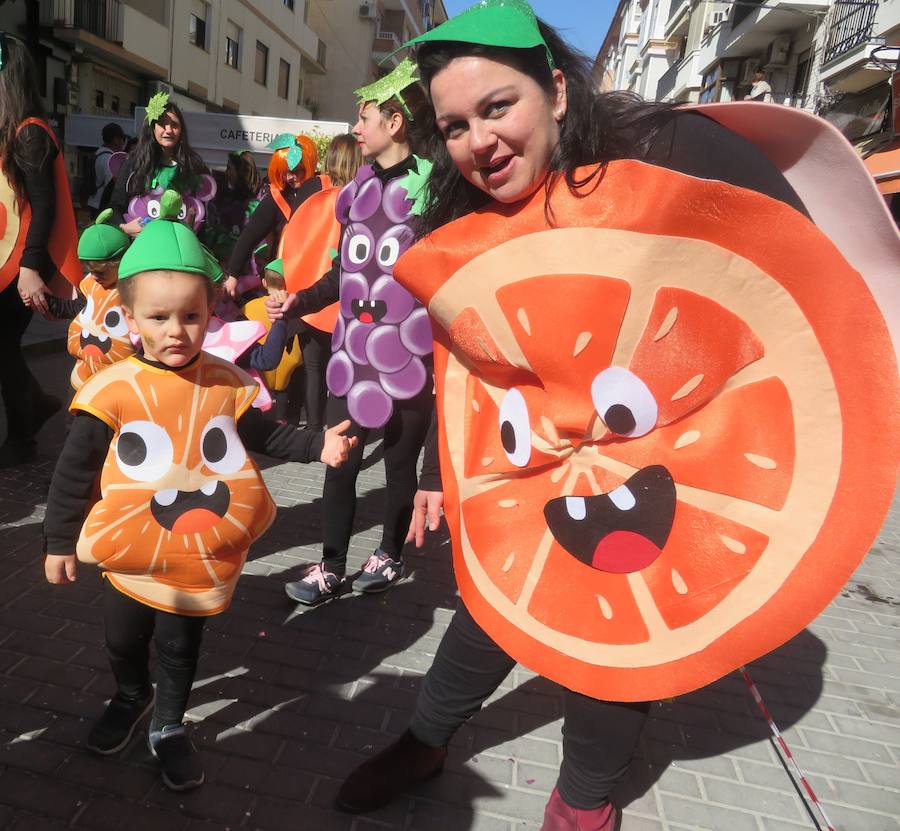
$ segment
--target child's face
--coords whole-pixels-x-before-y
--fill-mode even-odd
[[[137,281],[133,287],[133,299],[132,308],[123,307],[130,331],[140,336],[145,356],[171,368],[183,367],[200,353],[210,316],[210,305],[207,293],[206,278],[201,275],[169,271],[145,272],[130,278]]]
[[[119,263],[118,259],[110,261],[88,261],[84,263],[93,279],[97,281],[103,288],[109,290],[115,287],[118,279]]]

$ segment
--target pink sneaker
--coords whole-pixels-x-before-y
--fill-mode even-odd
[[[587,810],[576,809],[568,805],[560,795],[558,789],[554,788],[545,810],[545,815],[541,831],[614,831],[619,813],[613,805],[609,802],[598,808]]]

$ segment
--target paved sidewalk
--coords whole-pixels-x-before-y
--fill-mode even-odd
[[[454,741],[446,773],[390,807],[365,817],[347,817],[330,808],[341,777],[404,730],[417,688],[452,614],[454,592],[448,545],[438,537],[428,551],[407,556],[412,574],[385,596],[349,596],[324,607],[297,614],[281,588],[298,573],[300,562],[318,557],[321,465],[275,464],[264,471],[280,510],[274,527],[254,548],[231,611],[209,623],[190,715],[210,780],[197,792],[175,796],[163,788],[144,744],[136,740],[121,759],[99,758],[84,750],[85,733],[113,690],[102,644],[97,573],[83,567],[75,586],[50,588],[43,579],[39,536],[45,495],[64,424],[61,414],[45,428],[40,463],[0,474],[0,827],[25,831],[63,828],[141,831],[204,829],[499,831],[538,829],[560,758],[560,697],[552,685],[519,668]],[[806,632],[750,668],[754,678],[839,831],[900,831],[900,498],[877,543],[843,592]],[[622,831],[700,830],[729,831],[798,831],[817,828],[768,740],[768,732],[740,678],[735,674],[699,692],[654,706],[637,761],[617,797],[626,809]],[[350,564],[359,566],[376,546],[385,485],[377,445],[363,474]],[[34,356],[33,367],[48,388],[64,396],[69,361],[58,351]]]

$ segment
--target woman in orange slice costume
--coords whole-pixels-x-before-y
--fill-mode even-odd
[[[242,369],[202,350],[214,295],[208,255],[190,229],[167,218],[150,222],[121,259],[118,288],[129,330],[140,337],[142,353],[114,364],[90,377],[78,391],[70,408],[76,415],[51,483],[45,527],[47,580],[56,584],[74,580],[77,560],[98,565],[104,573],[104,618],[107,648],[118,691],[88,737],[88,748],[109,755],[125,747],[145,714],[153,709],[148,738],[167,788],[183,791],[203,784],[204,770],[182,723],[196,669],[205,619],[228,608],[249,547],[270,525],[276,509],[258,469],[246,450],[237,424],[256,397],[258,387]],[[335,465],[345,459],[352,442],[340,436],[340,427],[330,434],[308,434],[305,462],[317,458]],[[155,638],[157,656],[156,699],[150,681],[147,650],[150,638]],[[83,519],[99,472],[100,498]],[[171,212],[163,199],[167,215],[177,215],[181,200],[175,193]]]
[[[434,531],[445,505],[461,602],[420,689],[410,728],[397,742],[353,772],[338,793],[339,808],[368,811],[441,770],[450,738],[497,688],[518,661],[562,686],[565,704],[562,766],[544,815],[542,831],[612,831],[619,818],[609,796],[629,766],[651,699],[678,695],[708,684],[797,635],[840,590],[876,536],[893,495],[900,449],[892,419],[900,401],[894,348],[873,291],[859,272],[879,257],[849,260],[807,215],[821,215],[813,196],[807,205],[767,155],[708,116],[592,91],[589,68],[522,0],[485,0],[419,38],[418,67],[435,109],[437,151],[421,241],[397,262],[394,276],[427,307],[434,326],[440,470],[417,496],[410,536],[421,543],[426,523]],[[870,182],[864,196],[877,225],[891,222]],[[865,173],[845,143],[834,148],[832,158]],[[896,253],[887,275],[897,279],[896,232],[881,246]],[[754,119],[781,118],[784,108],[761,106]]]
[[[35,309],[46,315],[50,283],[59,284],[56,290],[70,294],[83,275],[75,252],[77,233],[64,160],[56,138],[45,119],[36,83],[38,73],[23,43],[0,30],[0,354],[0,387],[7,415],[8,434],[0,449],[0,467],[23,463],[37,456],[35,435],[46,420],[61,406],[59,401],[45,393],[27,368],[21,349],[22,336]]]

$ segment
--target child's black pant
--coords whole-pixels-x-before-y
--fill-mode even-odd
[[[111,667],[121,696],[131,700],[146,699],[151,689],[149,666],[149,649],[151,638],[155,641],[157,657],[156,674],[157,688],[153,719],[158,726],[182,723],[197,667],[205,617],[179,615],[156,610],[120,592],[104,578],[104,623],[106,644]]]
[[[411,515],[413,498],[417,488],[417,467],[419,454],[430,425],[434,400],[431,383],[427,383],[422,391],[409,400],[394,401],[392,414],[384,427],[384,457],[386,484],[386,495],[381,550],[393,558],[398,557],[403,547]],[[330,467],[326,470],[322,508],[323,540],[323,559],[328,570],[342,574],[345,568],[356,508],[356,481],[362,464],[364,449],[369,430],[353,423],[345,436],[359,436],[359,444],[349,452],[349,459],[336,469]],[[350,417],[346,398],[329,396],[327,406],[327,425],[333,426]]]
[[[479,627],[461,601],[420,688],[410,729],[416,738],[433,747],[446,746],[456,731],[500,685],[516,663]],[[649,703],[616,703],[594,699],[564,688],[563,756],[558,783],[560,794],[570,806],[586,810],[598,807],[608,800],[610,793],[629,767],[649,709]]]

